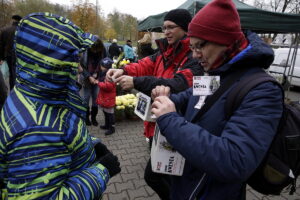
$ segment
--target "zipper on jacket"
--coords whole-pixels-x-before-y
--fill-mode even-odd
[[[190,197],[189,196],[189,200],[193,200],[192,199],[196,192],[199,186],[200,186],[206,175],[206,173],[204,173],[204,174],[200,180],[196,187],[193,191]]]

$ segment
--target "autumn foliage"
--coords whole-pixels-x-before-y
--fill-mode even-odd
[[[72,10],[70,14],[71,14],[71,20],[78,26],[85,31],[88,31],[92,29],[96,24],[95,24],[97,20],[95,19],[97,18],[96,13],[95,6],[92,4],[88,3],[88,1],[87,0],[82,4],[74,5]]]
[[[62,16],[63,16],[69,19],[86,32],[98,35],[102,39],[110,40],[116,38],[119,40],[125,40],[129,39],[133,40],[137,40],[137,19],[129,14],[125,14],[118,12],[120,11],[115,10],[106,17],[105,17],[101,11],[101,0],[97,1],[96,6],[94,3],[96,1],[87,0],[68,0],[72,2],[72,6],[68,6],[63,4],[54,4],[49,0],[0,0],[0,28],[11,23],[10,21],[12,14],[17,14],[23,16],[36,12],[48,12]],[[61,0],[62,3],[67,1]],[[99,5],[97,5],[99,1]]]

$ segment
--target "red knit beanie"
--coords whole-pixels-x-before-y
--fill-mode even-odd
[[[242,41],[246,38],[241,30],[240,19],[236,8],[232,0],[214,0],[209,3],[200,10],[194,17],[189,25],[188,30],[188,37],[195,37],[212,42],[223,45],[230,46],[238,40]]]

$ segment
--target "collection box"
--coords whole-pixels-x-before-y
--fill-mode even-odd
[[[151,161],[152,171],[154,172],[166,174],[173,175],[181,176],[183,172],[185,162],[185,158],[178,152],[168,143],[166,139],[160,132],[158,125],[156,124],[155,130],[155,134],[153,138],[152,146],[151,151]]]

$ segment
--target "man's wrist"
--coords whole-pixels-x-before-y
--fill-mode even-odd
[[[128,75],[126,69],[125,71],[125,67],[123,67],[119,69],[123,70],[123,75]]]

